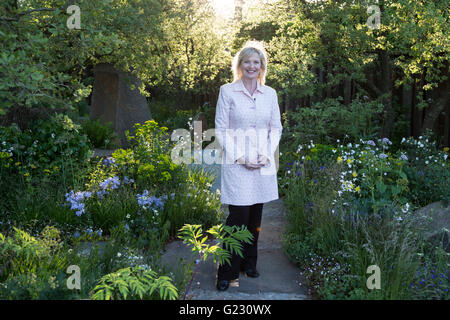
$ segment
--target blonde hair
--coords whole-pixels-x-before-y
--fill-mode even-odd
[[[245,44],[236,54],[233,59],[232,63],[233,81],[234,82],[238,81],[242,76],[242,72],[240,66],[243,60],[248,58],[255,53],[257,53],[261,61],[261,66],[260,71],[257,78],[261,85],[264,85],[267,71],[267,54],[264,47],[263,42],[259,41],[249,40]]]

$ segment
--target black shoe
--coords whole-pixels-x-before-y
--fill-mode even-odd
[[[224,291],[228,289],[230,282],[229,280],[218,280],[216,286],[217,290],[222,291]]]
[[[250,269],[252,268],[245,270],[245,274],[249,277],[256,278],[260,276],[260,275],[256,269]]]

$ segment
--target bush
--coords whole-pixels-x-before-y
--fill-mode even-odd
[[[402,147],[402,155],[407,161],[405,169],[410,185],[410,193],[411,201],[417,206],[422,207],[436,201],[443,201],[444,205],[450,203],[450,172],[448,163],[448,151],[442,151],[437,148],[435,143],[432,138],[432,132],[428,131],[425,135],[415,139],[411,137],[407,139],[404,138],[401,143]]]
[[[61,114],[54,114],[50,119],[46,120],[39,119],[32,125],[31,129],[21,131],[17,125],[13,124],[8,127],[0,127],[0,142],[2,150],[0,157],[0,169],[2,174],[11,175],[18,174],[27,177],[40,176],[57,171],[60,172],[61,168],[66,167],[68,162],[74,162],[82,163],[89,159],[92,154],[92,151],[89,146],[87,136],[81,133],[81,127],[73,122],[68,116]]]
[[[94,292],[92,296],[93,301],[94,300],[151,299],[165,299],[176,300],[178,296],[177,288],[172,283],[172,279],[166,276],[157,276],[156,272],[144,269],[141,267],[128,267],[106,275],[100,279],[98,285],[94,288]]]
[[[342,98],[334,99],[327,99],[314,105],[310,108],[301,108],[288,113],[288,122],[294,124],[287,127],[286,134],[290,142],[294,145],[304,144],[312,140],[321,143],[329,144],[348,135],[351,140],[356,141],[360,137],[372,137],[376,134],[379,127],[375,125],[374,118],[383,111],[383,105],[377,101],[367,101],[358,97],[347,106],[341,103]]]
[[[82,122],[82,130],[88,137],[92,147],[97,148],[109,149],[113,149],[117,147],[116,143],[114,142],[117,137],[112,126],[112,122],[108,122],[104,124],[98,119],[92,120],[93,119],[88,119]]]

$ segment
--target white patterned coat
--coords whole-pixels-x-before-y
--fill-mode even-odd
[[[277,148],[281,137],[282,129],[277,93],[273,88],[261,84],[257,80],[257,87],[252,96],[248,91],[240,79],[232,83],[221,85],[216,109],[215,124],[215,134],[218,142],[222,148],[221,159],[221,203],[235,205],[252,205],[258,203],[263,203],[278,199],[277,166],[275,162]],[[264,155],[271,161],[265,167],[258,169],[249,169],[235,161],[243,156],[256,163],[257,155]]]

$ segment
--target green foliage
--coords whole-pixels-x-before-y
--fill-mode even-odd
[[[2,23],[0,26],[0,50],[2,53],[0,56],[0,73],[2,76],[0,79],[0,101],[2,101],[0,108],[0,115],[6,114],[9,109],[15,106],[30,107],[37,105],[49,105],[51,109],[57,106],[63,106],[70,109],[70,104],[60,98],[63,92],[68,93],[64,86],[69,81],[71,77],[60,70],[50,69],[46,65],[49,61],[49,55],[45,53],[48,48],[48,38],[34,25],[27,23],[16,29],[5,27],[9,23]],[[1,6],[5,6],[3,2]],[[76,88],[76,84],[72,85]]]
[[[412,209],[416,206],[414,190],[420,187],[410,184],[407,168],[414,168],[420,165],[419,157],[415,162],[407,155],[419,151],[400,149],[394,152],[390,150],[390,141],[386,139],[363,140],[358,143],[339,144],[331,149],[311,142],[306,145],[300,145],[296,152],[288,153],[288,162],[281,166],[281,185],[285,195],[285,204],[288,211],[288,229],[283,238],[283,247],[288,256],[299,265],[307,279],[309,286],[320,299],[407,299],[419,296],[426,299],[445,298],[447,294],[445,281],[448,267],[448,254],[437,254],[442,248],[431,249],[435,244],[424,240],[423,229],[426,224],[422,217],[415,215]],[[368,290],[366,286],[367,267],[374,264],[381,268],[381,290]],[[436,151],[437,156],[424,161],[437,160],[443,177],[448,165],[445,155]],[[411,149],[426,149],[426,140],[419,142],[409,139]],[[420,288],[425,288],[426,293],[419,294]],[[445,182],[443,188],[448,192]],[[421,271],[425,264],[425,272]]]
[[[343,139],[347,135],[351,141],[355,141],[362,136],[372,137],[379,129],[375,124],[376,119],[383,109],[382,105],[375,101],[365,101],[362,99],[354,99],[348,107],[339,101],[342,99],[327,99],[322,102],[317,103],[310,108],[301,108],[288,114],[289,121],[293,121],[294,125],[288,127],[287,132],[288,140],[297,145],[306,143],[312,140],[322,143],[328,144],[338,139]]]
[[[179,188],[184,192],[175,192],[171,198],[165,204],[162,216],[164,223],[170,222],[170,234],[174,236],[178,229],[187,223],[196,224],[200,224],[206,227],[211,227],[223,218],[220,201],[220,196],[218,192],[214,193],[210,191],[214,177],[204,169],[198,170],[193,170],[189,170],[186,180],[182,182]]]
[[[151,270],[147,270],[141,267],[128,267],[106,275],[101,278],[98,284],[93,290],[94,292],[92,296],[92,300],[104,300],[149,299],[153,300],[157,299],[170,300],[176,300],[178,296],[177,288],[172,284],[172,279],[166,276],[157,276],[157,273]]]
[[[247,230],[245,226],[239,227],[235,226],[217,225],[206,231],[208,234],[217,239],[217,243],[213,245],[205,244],[208,239],[208,235],[204,235],[202,229],[202,225],[195,225],[185,224],[179,231],[179,238],[183,240],[183,243],[192,246],[193,254],[198,254],[204,262],[211,254],[213,257],[213,261],[222,264],[226,263],[230,264],[231,254],[235,253],[242,257],[243,243],[251,243],[253,238],[252,234]]]
[[[153,120],[149,120],[143,124],[137,123],[134,127],[135,135],[131,135],[127,130],[126,134],[127,138],[131,145],[132,152],[128,151],[117,151],[113,154],[119,157],[118,164],[125,166],[129,176],[135,180],[139,189],[148,188],[153,188],[158,189],[161,194],[167,194],[171,190],[175,190],[180,182],[186,177],[183,168],[172,161],[171,156],[170,142],[167,133],[167,127],[159,127],[157,122]]]
[[[407,157],[408,161],[405,167],[405,172],[410,182],[410,196],[413,202],[418,206],[425,206],[430,203],[441,200],[447,205],[450,201],[450,175],[448,157],[448,151],[442,151],[437,148],[437,143],[429,130],[425,135],[415,139],[411,137],[407,139],[403,139],[401,145],[403,150],[403,154]]]
[[[9,278],[26,274],[44,274],[53,273],[63,269],[68,262],[61,251],[63,246],[59,230],[48,225],[41,233],[39,238],[34,237],[24,231],[14,227],[14,233],[11,237],[0,234],[0,264],[2,267],[0,275],[0,279],[5,280]]]
[[[46,174],[60,173],[61,169],[66,166],[68,162],[77,162],[82,163],[87,161],[92,153],[88,143],[88,138],[80,132],[81,127],[73,122],[67,115],[54,113],[48,120],[40,120],[35,121],[30,129],[20,130],[18,126],[14,124],[8,127],[0,127],[0,140],[4,148],[10,150],[7,154],[2,152],[2,169],[8,168],[11,174],[19,174],[27,176],[42,176]]]
[[[195,116],[196,112],[195,110],[180,110],[177,105],[169,105],[168,106],[169,102],[163,101],[164,102],[155,101],[152,105],[152,116],[156,119],[158,123],[164,123],[164,125],[168,127],[170,133],[171,132],[179,128],[189,129],[188,123],[190,119],[191,119]]]
[[[88,119],[82,122],[82,129],[84,133],[88,136],[89,140],[94,148],[113,149],[117,147],[117,146],[114,142],[116,135],[112,127],[112,123],[108,121],[105,125],[98,119],[92,120]]]

